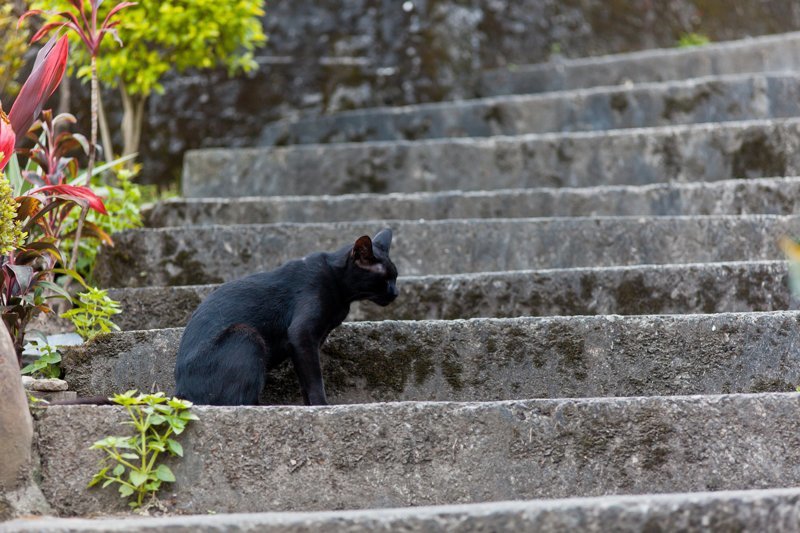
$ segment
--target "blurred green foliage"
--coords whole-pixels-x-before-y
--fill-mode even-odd
[[[680,36],[678,43],[678,48],[687,48],[699,46],[703,46],[712,43],[709,37],[703,34],[691,32]]]
[[[28,40],[29,34],[27,28],[17,29],[18,18],[14,10],[15,6],[13,2],[0,3],[0,96],[15,96],[21,87],[16,80],[17,73],[24,66],[25,58],[25,53],[28,49]]]
[[[101,48],[98,70],[100,81],[108,87],[116,87],[122,84],[129,95],[147,95],[164,90],[160,80],[169,71],[182,72],[190,68],[226,67],[230,74],[242,71],[249,71],[257,67],[253,57],[253,50],[266,42],[261,23],[264,0],[138,0],[138,5],[127,8],[121,15],[118,33],[124,44],[123,48],[112,39],[105,39]],[[74,46],[71,51],[71,60],[81,78],[89,79],[89,59],[83,47]],[[48,11],[69,9],[70,3],[65,0],[36,0],[31,7]],[[107,1],[99,10],[100,20],[115,3]],[[77,36],[69,35],[76,44]]]

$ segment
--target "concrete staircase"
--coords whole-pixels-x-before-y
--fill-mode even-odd
[[[800,519],[800,435],[795,424],[800,416],[800,332],[777,239],[800,230],[800,128],[800,35],[788,34],[687,50],[656,51],[527,67],[485,74],[483,100],[363,111],[269,126],[263,142],[282,146],[193,152],[185,157],[184,199],[162,203],[148,211],[148,228],[115,236],[117,246],[99,258],[97,276],[127,308],[120,322],[128,331],[103,337],[64,356],[65,377],[82,396],[134,389],[173,391],[172,370],[181,328],[198,302],[219,283],[319,249],[332,249],[389,224],[396,231],[392,254],[401,274],[401,297],[387,309],[359,304],[323,348],[325,379],[332,407],[302,408],[296,379],[288,366],[272,376],[264,400],[279,406],[264,408],[195,408],[201,419],[181,438],[187,457],[170,465],[179,479],[163,497],[169,508],[195,518],[129,519],[113,526],[120,531],[301,530],[323,528],[363,531],[407,529],[692,530],[794,530]],[[126,507],[113,491],[84,490],[97,458],[85,449],[97,438],[118,432],[123,412],[105,407],[52,407],[36,422],[42,489],[59,514],[79,516],[120,511]],[[104,530],[107,521],[46,520],[10,523],[9,528]]]

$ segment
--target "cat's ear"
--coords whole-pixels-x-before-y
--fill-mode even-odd
[[[357,239],[353,247],[352,254],[353,257],[357,263],[370,264],[377,262],[373,252],[373,244],[369,236],[365,235]]]
[[[373,243],[369,236],[361,236],[355,243],[351,253],[357,266],[361,268],[372,272],[381,273],[385,271],[385,268],[375,256],[373,250]]]
[[[392,240],[392,230],[389,228],[383,228],[379,233],[374,236],[372,240],[373,244],[388,253],[389,251]]]

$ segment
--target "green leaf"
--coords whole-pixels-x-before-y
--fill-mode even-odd
[[[151,426],[152,425],[157,426],[162,424],[167,420],[161,415],[152,415],[150,419]]]
[[[165,465],[161,463],[156,470],[156,475],[159,480],[166,482],[175,482],[175,477],[171,470]]]
[[[173,454],[178,456],[183,457],[183,449],[181,444],[173,439],[168,439],[167,444],[169,449]]]
[[[124,473],[125,469],[124,465],[120,464],[119,464],[114,468],[113,472],[112,470],[113,475],[118,477],[122,475]]]
[[[104,468],[94,475],[94,476],[87,486],[87,488],[95,485],[101,481],[104,477],[104,476],[109,469],[109,467],[104,467]]]
[[[192,407],[193,403],[187,400],[183,400],[176,398],[172,398],[168,401],[169,406],[177,410],[183,410]]]
[[[130,472],[129,481],[136,487],[140,486],[147,481],[147,475],[139,471],[134,470]]]
[[[109,436],[104,438],[93,443],[90,449],[105,448],[110,448],[115,447],[120,439],[120,437],[113,436]]]
[[[179,415],[181,419],[189,421],[190,420],[195,421],[199,420],[199,417],[195,414],[191,412],[185,411],[187,412],[181,412]]]
[[[92,177],[99,175],[108,170],[128,161],[135,159],[139,154],[136,153],[115,159],[109,162],[95,167],[92,173]],[[75,179],[70,182],[71,185],[83,185],[86,180],[86,170],[80,174]]]
[[[127,485],[120,485],[119,490],[121,497],[127,497],[133,494],[135,490],[131,487]]]
[[[107,479],[105,483],[102,486],[102,488],[106,488],[107,487],[116,481],[118,480],[111,478],[113,479]]]
[[[41,286],[47,288],[51,290],[68,301],[72,302],[72,298],[68,291],[64,289],[59,285],[50,281],[42,280],[37,283]]]
[[[22,368],[20,372],[24,375],[31,374],[39,370],[43,366],[36,364],[38,363],[32,363]]]
[[[33,186],[23,178],[17,155],[15,153],[11,158],[4,172],[11,185],[14,197],[21,196],[24,192]]]
[[[136,454],[132,453],[124,453],[120,454],[121,458],[133,460],[138,460],[139,458],[140,457]]]

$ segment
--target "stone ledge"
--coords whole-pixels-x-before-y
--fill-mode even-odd
[[[265,127],[258,144],[268,146],[376,141],[409,140],[466,137],[482,137],[553,132],[592,131],[762,119],[790,118],[800,115],[800,77],[795,73],[742,74],[618,87],[603,87],[537,95],[519,95],[401,107],[385,107],[353,111],[301,120],[277,122]]]
[[[323,182],[327,194],[406,192],[552,187],[582,187],[602,185],[640,185],[669,182],[710,181],[729,179],[800,175],[800,118],[578,133],[536,134],[511,137],[380,142],[249,149],[211,149],[188,152],[184,160],[183,195],[187,197],[298,195],[317,195]]]
[[[630,53],[573,59],[562,59],[551,62],[485,71],[481,77],[480,92],[484,95],[516,94],[575,89],[585,87],[619,85],[625,83],[638,83],[716,75],[785,70],[794,71],[799,69],[800,33],[776,34],[734,41],[713,43],[704,46],[681,49],[644,50]]]
[[[733,524],[747,531],[793,532],[800,521],[800,489],[769,489],[765,490],[705,492],[636,496],[608,496],[604,497],[517,501],[355,511],[197,515],[158,518],[64,519],[52,518],[20,520],[3,524],[4,533],[21,533],[33,530],[45,533],[70,532],[160,533],[167,530],[173,533],[214,533],[225,530],[289,533],[306,533],[310,531],[386,532],[405,531],[563,531],[597,531],[639,532],[649,528],[661,531],[720,530]]]
[[[443,321],[375,322],[346,323],[335,329],[323,347],[323,373],[329,400],[333,403],[360,403],[413,400],[464,400],[690,394],[793,391],[800,381],[800,312],[777,312],[706,315],[620,316],[483,319]],[[174,391],[174,364],[182,329],[125,332],[102,336],[83,346],[66,351],[62,364],[67,379],[80,396],[108,395],[130,389]],[[269,376],[263,401],[271,404],[302,403],[297,378],[288,362]]]
[[[195,407],[200,418],[180,438],[186,456],[179,462],[168,461],[178,480],[164,495],[165,502],[176,511],[187,513],[358,509],[562,497],[745,489],[794,486],[800,474],[800,448],[795,425],[800,413],[800,395],[785,394],[461,403],[404,403],[326,407],[219,408]],[[84,489],[99,456],[85,448],[96,439],[119,432],[127,415],[120,407],[50,407],[36,422],[36,439],[42,458],[42,489],[53,506],[63,515],[116,512],[126,507],[116,492]]]
[[[354,194],[332,196],[297,196],[171,199],[148,206],[143,213],[148,227],[161,227],[195,225],[336,222],[374,219],[378,215],[385,219],[426,220],[503,217],[508,218],[595,216],[678,216],[701,215],[774,214],[779,215],[800,214],[800,177],[788,177],[691,183],[669,183],[638,186],[605,186],[578,188],[511,189],[482,191],[451,191],[424,193]]]
[[[368,302],[354,302],[348,317],[349,321],[374,320],[401,320],[491,318],[530,316],[621,314],[626,315],[773,311],[794,308],[797,303],[791,299],[788,287],[788,271],[785,261],[776,261],[592,268],[484,273],[441,276],[402,277],[398,280],[399,298],[388,307],[380,307]],[[144,330],[184,326],[201,301],[219,285],[111,289],[110,296],[121,303],[122,313],[113,318],[123,330]]]
[[[115,248],[105,247],[99,255],[93,276],[101,286],[112,287],[169,286],[219,283],[277,267],[285,262],[319,250],[332,251],[352,243],[361,235],[373,235],[386,226],[393,227],[394,233],[391,255],[401,276],[463,273],[489,271],[737,261],[777,260],[784,257],[777,243],[781,235],[800,235],[800,216],[743,215],[738,216],[682,217],[610,217],[531,219],[464,219],[433,221],[365,221],[332,223],[217,226],[131,230],[115,235]]]

